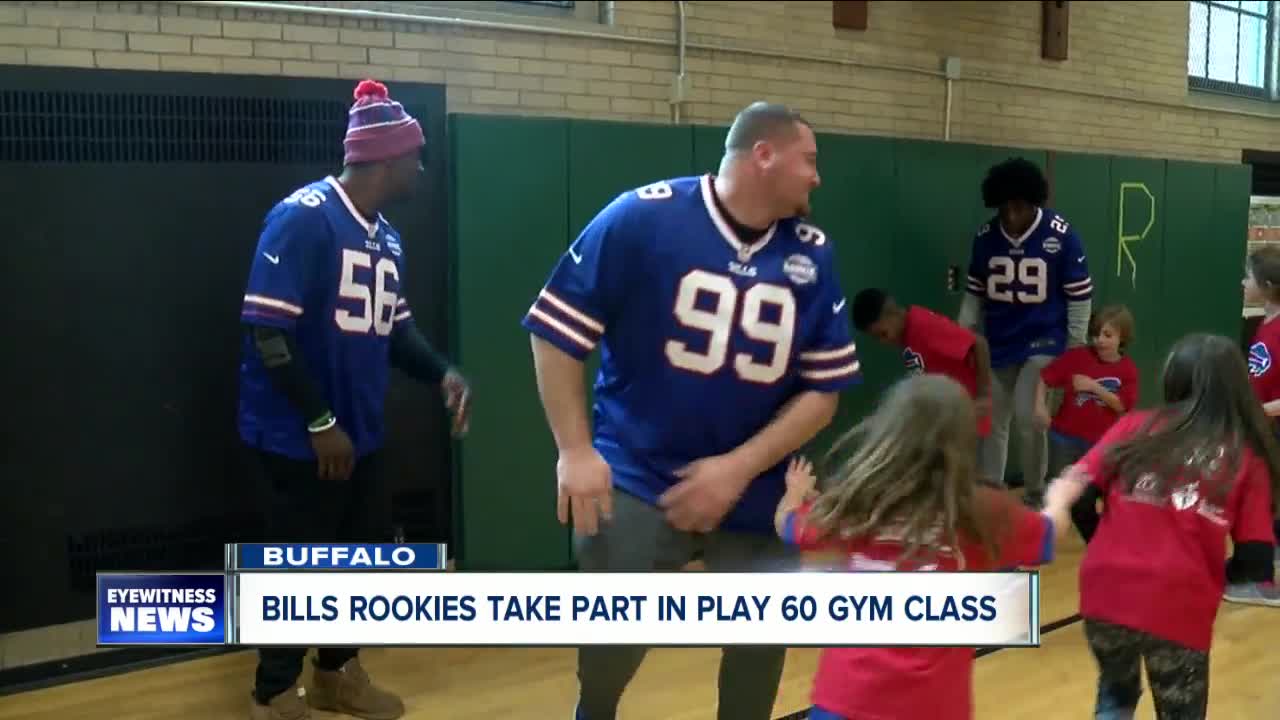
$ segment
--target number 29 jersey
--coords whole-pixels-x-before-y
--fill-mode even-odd
[[[1067,348],[1068,302],[1089,300],[1092,296],[1092,283],[1083,246],[1078,236],[1062,216],[1049,208],[1041,208],[1029,229],[1017,238],[1008,236],[996,217],[981,228],[974,239],[967,281],[967,292],[983,300],[983,331],[991,350],[993,369],[1023,362],[1032,355],[1058,356]]]
[[[522,322],[526,329],[581,361],[600,345],[602,361],[595,385],[594,445],[612,468],[614,487],[651,502],[678,481],[673,473],[693,461],[730,452],[764,428],[788,400],[803,391],[837,392],[861,379],[844,293],[836,275],[831,244],[819,229],[793,218],[778,222],[750,247],[740,242],[715,202],[712,175],[665,180],[620,195],[594,218],[562,256]],[[756,478],[721,528],[771,533],[773,513],[784,489],[784,463]]]

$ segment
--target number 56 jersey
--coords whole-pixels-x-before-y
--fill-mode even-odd
[[[777,223],[749,247],[740,241],[717,207],[711,175],[666,180],[620,195],[595,217],[563,255],[521,323],[532,333],[581,361],[600,345],[602,362],[595,384],[594,445],[612,468],[615,487],[651,502],[678,481],[673,473],[693,461],[730,452],[767,426],[787,401],[803,391],[837,392],[861,380],[844,294],[835,271],[832,243],[815,227],[791,218]],[[722,528],[771,533],[773,512],[784,488],[783,463],[755,479]]]

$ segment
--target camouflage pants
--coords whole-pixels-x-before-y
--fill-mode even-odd
[[[1132,629],[1085,618],[1084,627],[1087,640],[1099,667],[1099,681],[1095,717],[1101,720],[1131,720],[1142,692],[1141,669],[1144,662],[1152,696],[1158,720],[1204,720],[1207,712],[1209,672],[1209,657],[1207,653],[1191,649]]]

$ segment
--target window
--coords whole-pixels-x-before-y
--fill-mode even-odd
[[[1190,4],[1190,23],[1188,53],[1189,86],[1193,88],[1259,98],[1276,99],[1277,61],[1276,33],[1278,1],[1251,1],[1191,0]]]
[[[385,10],[414,15],[429,15],[453,14],[458,11],[538,18],[575,20],[596,23],[603,22],[606,2],[578,2],[566,0],[403,0],[395,2],[367,2],[333,3],[355,7]]]

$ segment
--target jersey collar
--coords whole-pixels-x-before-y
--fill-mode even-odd
[[[1043,210],[1037,207],[1035,219],[1025,232],[1016,238],[1009,235],[997,218],[996,223],[1002,235],[1012,244],[1016,247],[1021,245],[1024,241],[1034,233],[1042,219]]]
[[[713,187],[713,176],[708,173],[700,177],[701,193],[705,207],[712,221],[725,241],[737,252],[739,261],[746,262],[756,253],[765,247],[774,235],[777,227],[777,222],[773,223],[762,237],[753,245],[747,245],[741,242],[732,229],[732,227],[720,212],[715,201]]]
[[[355,207],[339,181],[331,175],[324,179],[334,190],[354,220],[363,227],[371,239],[375,236],[378,228],[378,222],[370,223],[365,218]],[[382,220],[380,214],[378,220]]]

